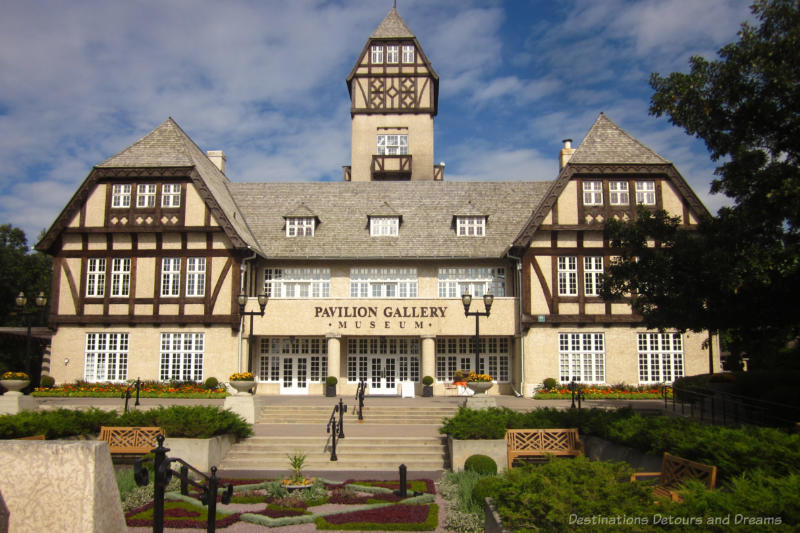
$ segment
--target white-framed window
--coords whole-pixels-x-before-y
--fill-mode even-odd
[[[161,297],[178,297],[180,294],[180,282],[181,260],[180,258],[162,258],[161,283]]]
[[[314,217],[290,217],[286,219],[286,237],[307,236],[314,236],[315,222]]]
[[[378,356],[387,356],[396,360],[395,375],[395,381],[405,381],[420,382],[420,342],[418,338],[394,337],[363,338],[349,338],[348,343],[347,374],[347,381],[353,383],[368,379],[369,359]],[[372,374],[374,380],[376,375]]]
[[[412,298],[417,297],[418,281],[416,268],[352,268],[350,272],[350,297],[355,298]]]
[[[486,216],[458,216],[456,219],[456,228],[458,236],[484,236],[486,231]]]
[[[264,272],[264,291],[267,296],[273,298],[330,298],[330,268],[267,268]]]
[[[373,45],[371,48],[371,64],[383,64],[383,45]]]
[[[559,296],[578,296],[578,290],[577,256],[559,256],[557,263],[558,291]]]
[[[603,274],[603,256],[587,256],[583,258],[584,264],[584,294],[587,296],[599,296],[601,279]]]
[[[154,207],[156,203],[156,192],[157,188],[156,184],[139,184],[137,187],[137,200],[136,204],[138,208],[145,208]]]
[[[386,62],[389,64],[394,64],[398,63],[399,51],[399,45],[386,45]]]
[[[161,333],[160,366],[159,379],[163,381],[203,381],[204,333]]]
[[[587,206],[596,206],[603,205],[603,201],[602,182],[598,180],[583,181],[583,204]]]
[[[609,182],[609,187],[610,205],[617,206],[624,206],[629,205],[629,185],[627,181],[619,181],[613,180]]]
[[[638,181],[635,183],[636,197],[636,203],[640,205],[656,205],[655,181]]]
[[[162,184],[161,206],[165,208],[175,208],[180,207],[181,195],[181,184],[169,183],[171,184]]]
[[[206,267],[206,258],[202,257],[187,257],[186,289],[186,297],[200,297],[205,295]]]
[[[327,359],[327,345],[322,338],[309,337],[293,338],[271,337],[273,338],[260,338],[259,380],[269,382],[281,382],[284,378],[284,373],[281,368],[285,358],[307,358],[307,364],[310,371],[308,375],[310,382],[324,382],[328,374]],[[295,361],[289,363],[294,367]]]
[[[412,45],[402,45],[402,62],[407,64],[415,62],[415,47]]]
[[[476,298],[482,298],[484,294],[489,293],[499,297],[505,296],[506,279],[505,268],[501,267],[496,268],[478,267],[438,268],[438,297],[443,298],[457,298],[464,294],[470,294]]]
[[[123,381],[127,379],[128,333],[86,333],[86,344],[84,370],[84,379],[88,382]]]
[[[370,236],[397,236],[399,229],[399,217],[393,216],[386,217],[382,216],[374,216],[369,218],[370,224]]]
[[[106,258],[89,258],[87,264],[86,295],[88,297],[102,297],[105,293],[106,267]]]
[[[671,382],[684,375],[684,364],[682,338],[679,333],[638,333],[639,383],[654,383]]]
[[[379,134],[377,137],[377,155],[408,155],[408,134]]]
[[[111,208],[126,208],[130,207],[132,184],[114,184],[112,187],[112,199]]]
[[[559,333],[559,357],[560,379],[562,383],[576,382],[598,384],[605,382],[605,361],[604,334],[600,333]]]
[[[131,258],[112,258],[111,285],[111,297],[129,297],[130,285]]]
[[[451,382],[455,370],[469,371],[474,370],[475,337],[437,337],[435,364],[436,380],[440,382]],[[480,353],[477,372],[490,375],[495,382],[510,382],[510,343],[508,337],[481,337],[479,348]]]

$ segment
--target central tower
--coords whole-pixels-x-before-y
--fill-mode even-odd
[[[369,38],[347,79],[351,102],[351,167],[345,167],[345,180],[360,181],[387,180],[443,180],[444,168],[434,164],[434,136],[433,125],[438,106],[438,77],[414,35],[393,7]]]

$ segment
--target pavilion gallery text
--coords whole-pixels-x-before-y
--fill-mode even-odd
[[[634,516],[622,515],[606,516],[602,515],[582,516],[575,514],[570,514],[569,521],[570,525],[582,525],[586,526],[601,525],[663,525],[668,526],[735,525],[751,526],[758,525],[782,525],[782,518],[778,516],[750,516],[741,514],[714,516],[679,516],[655,514],[651,517],[645,516]]]

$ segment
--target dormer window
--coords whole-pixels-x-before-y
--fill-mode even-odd
[[[486,228],[486,216],[456,216],[456,230],[458,236],[484,236]]]
[[[413,45],[403,45],[402,50],[402,62],[407,64],[410,63],[414,63],[415,59],[415,50]]]
[[[286,219],[286,237],[309,236],[313,236],[315,227],[315,217],[290,217]]]
[[[370,236],[397,236],[399,228],[399,217],[393,216],[372,216],[370,219]]]
[[[371,49],[371,63],[376,64],[383,64],[383,46],[379,45],[373,45]]]
[[[379,134],[377,137],[377,155],[408,155],[408,134]]]
[[[399,45],[388,45],[386,48],[386,60],[388,64],[394,64],[398,63],[399,49]]]

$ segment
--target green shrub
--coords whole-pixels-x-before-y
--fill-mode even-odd
[[[328,376],[326,379],[326,385],[329,386],[333,386],[337,385],[338,381],[338,378],[334,376]]]
[[[55,385],[55,380],[52,376],[48,375],[43,375],[40,379],[40,387],[43,388],[51,388]]]
[[[497,472],[497,464],[491,457],[480,454],[476,454],[467,458],[464,465],[464,470],[472,471],[482,475],[495,475]]]
[[[557,380],[553,378],[545,378],[543,381],[543,387],[548,390],[555,388],[558,384]]]
[[[477,481],[472,489],[472,500],[478,505],[484,505],[485,500],[487,497],[496,498],[499,489],[504,483],[503,479],[500,477],[492,475],[481,478]]]
[[[217,378],[213,377],[209,377],[205,380],[204,384],[205,388],[209,390],[215,390],[219,387],[219,382]]]
[[[427,386],[431,386],[434,382],[434,378],[430,376],[424,376],[422,381],[423,385]]]

